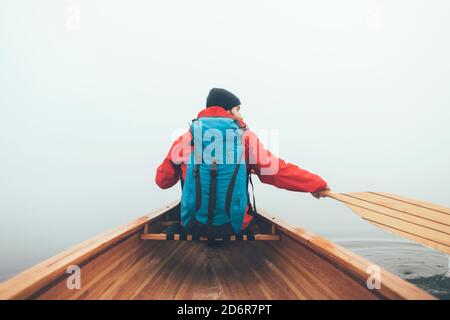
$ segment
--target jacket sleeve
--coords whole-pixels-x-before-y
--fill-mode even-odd
[[[283,160],[278,158],[269,151],[265,149],[263,145],[254,133],[250,131],[247,131],[246,138],[246,147],[247,159],[251,169],[257,174],[262,183],[269,184],[286,190],[302,192],[317,192],[323,190],[328,184],[319,176],[309,172],[293,164],[287,163]]]
[[[167,155],[160,166],[157,169],[155,181],[158,186],[163,189],[167,189],[173,186],[180,180],[181,166],[186,157],[190,153],[186,151],[191,149],[190,145],[191,137],[189,132],[188,132],[177,139],[172,145]]]
[[[170,154],[169,152],[169,154],[164,160],[161,165],[157,168],[157,171],[155,181],[158,186],[163,189],[167,189],[173,186],[178,182],[179,178],[179,177],[175,168],[173,167],[175,166],[172,162],[169,156]]]

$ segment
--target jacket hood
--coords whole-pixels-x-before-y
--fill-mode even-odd
[[[199,112],[197,118],[210,117],[219,117],[230,118],[235,120],[239,122],[243,128],[247,128],[247,124],[241,119],[239,119],[233,115],[223,108],[219,106],[213,106],[205,109]]]

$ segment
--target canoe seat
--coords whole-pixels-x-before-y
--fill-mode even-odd
[[[140,236],[142,240],[147,240],[168,241],[172,240],[177,241],[191,241],[195,240],[200,241],[209,241],[209,239],[205,237],[194,237],[191,235],[174,234],[170,235],[163,233],[152,234],[148,233],[144,233]],[[251,236],[249,235],[244,235],[238,236],[234,235],[227,238],[216,238],[210,241],[280,241],[280,235],[260,234],[255,234]]]

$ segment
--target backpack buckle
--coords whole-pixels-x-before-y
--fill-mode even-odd
[[[193,170],[194,176],[195,177],[197,177],[199,174],[199,165],[195,165]]]
[[[217,163],[216,161],[213,161],[210,167],[211,176],[212,175],[217,176],[218,172],[218,168]]]

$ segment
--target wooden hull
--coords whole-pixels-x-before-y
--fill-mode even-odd
[[[239,300],[282,299],[434,299],[430,295],[387,271],[380,269],[381,288],[372,290],[367,289],[367,280],[373,264],[329,241],[298,228],[294,228],[265,212],[261,212],[257,218],[258,227],[266,233],[276,232],[281,237],[280,241],[240,241],[216,243],[212,245],[197,241],[147,241],[140,239],[145,227],[154,232],[161,232],[164,221],[176,219],[179,214],[179,203],[173,203],[165,208],[117,229],[82,243],[22,273],[0,285],[0,299],[235,299]],[[81,289],[68,289],[67,283],[72,275],[67,273],[68,268],[75,265],[80,268]]]

